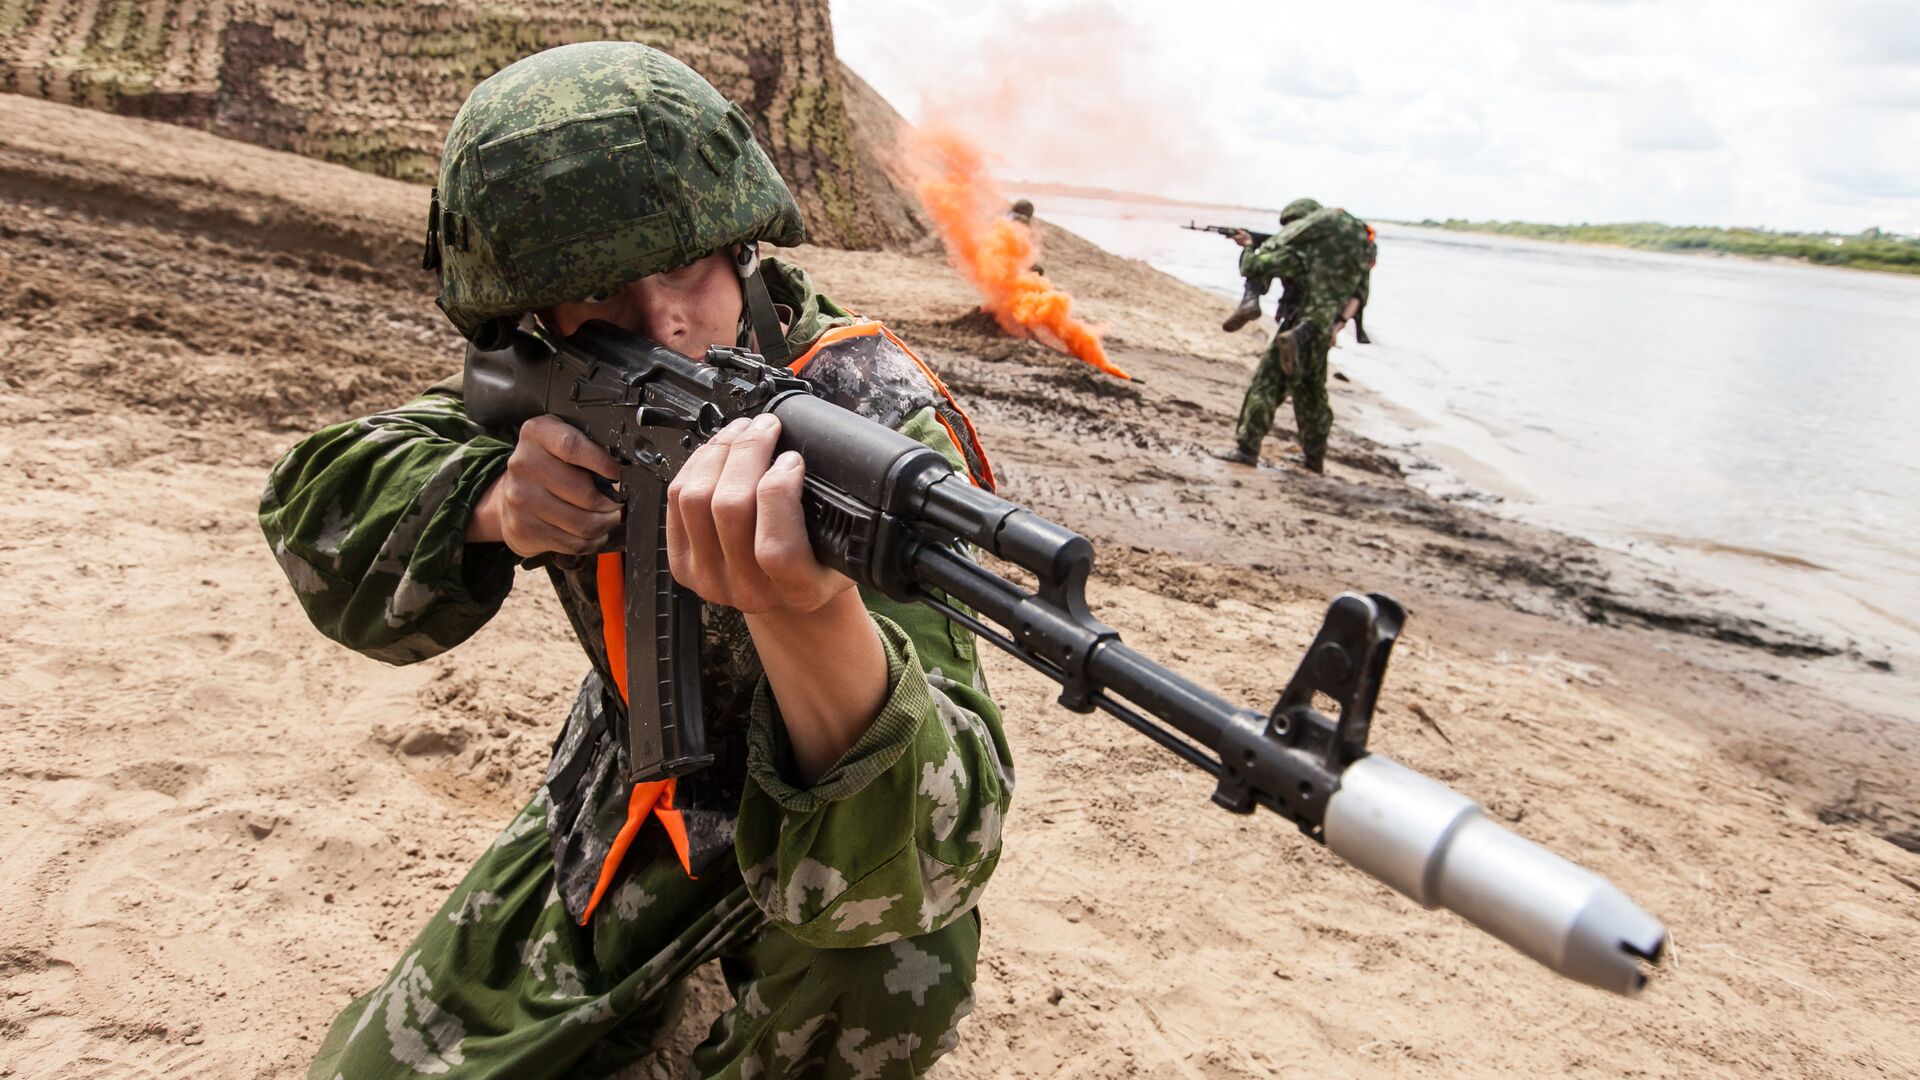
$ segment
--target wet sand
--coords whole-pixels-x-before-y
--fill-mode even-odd
[[[1634,1003],[1561,982],[1451,917],[1417,910],[1266,816],[1238,818],[1212,807],[1203,777],[1113,721],[1064,713],[1040,678],[999,657],[988,671],[1007,716],[1020,776],[1003,863],[982,907],[987,929],[975,1015],[945,1076],[1911,1075],[1920,1069],[1920,732],[1911,715],[1830,691],[1881,676],[1856,655],[1628,558],[1418,492],[1381,448],[1337,430],[1329,476],[1231,467],[1204,454],[1225,443],[1258,337],[1219,332],[1225,302],[1048,228],[1046,262],[1145,386],[1119,385],[1035,345],[986,332],[960,279],[933,257],[807,249],[793,254],[842,302],[887,320],[947,378],[982,430],[1008,494],[1094,539],[1094,608],[1136,647],[1255,706],[1278,694],[1333,593],[1353,587],[1394,593],[1413,613],[1381,699],[1374,746],[1471,794],[1512,827],[1612,877],[1675,931],[1673,967]],[[422,190],[177,129],[0,96],[0,485],[0,601],[13,616],[0,634],[0,819],[7,871],[0,885],[0,1076],[296,1076],[337,1009],[379,982],[405,942],[534,785],[580,666],[564,620],[540,579],[527,577],[496,621],[447,657],[395,670],[331,645],[307,625],[251,519],[267,465],[306,430],[392,404],[457,368],[460,352],[415,266]],[[632,1076],[668,1075],[720,1001],[708,977],[674,1043]]]

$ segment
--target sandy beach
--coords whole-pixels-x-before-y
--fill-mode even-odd
[[[1478,798],[1498,820],[1610,877],[1673,929],[1672,963],[1642,998],[1628,1002],[1560,980],[1449,915],[1419,910],[1266,815],[1240,818],[1213,807],[1206,778],[1112,720],[1060,710],[1052,686],[1006,657],[988,662],[1020,770],[1003,862],[982,906],[986,933],[975,1015],[939,1074],[950,1077],[1562,1076],[1916,1076],[1920,1060],[1920,717],[1863,658],[1615,553],[1420,493],[1388,454],[1337,427],[1327,476],[1232,467],[1204,453],[1225,443],[1261,338],[1220,332],[1225,302],[1042,223],[1046,265],[1143,385],[1122,384],[993,328],[938,256],[807,248],[790,253],[839,301],[886,321],[944,376],[980,427],[1008,495],[1095,541],[1094,610],[1137,648],[1258,708],[1272,703],[1337,591],[1388,591],[1412,612],[1381,699],[1373,746]],[[0,1077],[297,1077],[339,1008],[379,982],[420,923],[535,786],[580,669],[578,649],[541,576],[525,574],[499,618],[459,650],[410,668],[389,668],[330,643],[306,622],[253,520],[267,467],[306,431],[397,403],[458,368],[462,351],[416,266],[426,189],[172,127],[0,94],[0,606],[12,615],[0,633]],[[632,1076],[673,1076],[722,1001],[710,972],[672,1043]]]

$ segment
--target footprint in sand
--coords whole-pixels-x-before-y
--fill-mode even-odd
[[[207,776],[207,768],[197,763],[178,760],[159,759],[134,763],[121,767],[110,774],[112,788],[123,790],[130,786],[156,792],[177,799],[199,784]]]

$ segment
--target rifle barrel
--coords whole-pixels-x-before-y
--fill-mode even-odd
[[[1445,908],[1561,975],[1622,996],[1637,996],[1648,981],[1646,966],[1661,960],[1669,937],[1665,928],[1610,882],[1489,820],[1476,802],[1431,778],[1378,754],[1367,754],[1334,775],[1309,753],[1266,737],[1267,717],[1228,701],[1117,641],[1082,627],[1043,650],[1071,657],[1084,649],[1091,704],[1113,714],[1208,774],[1238,779],[1255,786],[1255,801],[1292,818],[1342,860],[1426,908]],[[940,544],[923,544],[913,552],[913,577],[926,590],[937,590],[978,613],[976,618],[932,596],[923,599],[989,642],[1067,687],[1075,673],[1033,649],[1035,596]]]

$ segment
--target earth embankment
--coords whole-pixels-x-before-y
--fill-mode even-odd
[[[382,3],[331,0],[19,0],[0,5],[0,91],[177,124],[413,182],[432,182],[448,125],[470,88],[531,51],[582,41],[625,40],[664,45],[746,110],[763,145],[794,190],[814,242],[850,248],[905,248],[925,241],[927,230],[913,215],[910,197],[891,182],[857,121],[886,127],[892,110],[839,64],[835,53],[827,0],[805,0],[777,5],[713,3],[709,0],[581,0],[563,5],[481,3],[476,0]]]

